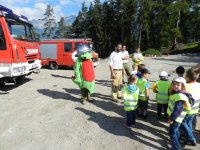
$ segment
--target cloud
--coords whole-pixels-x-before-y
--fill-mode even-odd
[[[87,7],[90,3],[94,1],[95,0],[0,0],[0,4],[2,4],[7,7],[28,17],[29,19],[30,20],[37,19],[35,20],[40,19],[44,17],[43,15],[44,15],[47,4],[51,3],[51,7],[52,5],[54,9],[54,14],[56,17],[57,21],[59,20],[61,16],[65,16],[78,13],[78,9],[79,11],[81,8],[82,3],[85,1]],[[63,14],[66,13],[68,14]]]
[[[6,3],[5,0],[0,0],[0,4],[4,4],[2,5],[8,4],[5,6],[12,6],[17,4],[20,5],[24,5],[29,3],[31,1],[29,0],[6,0]]]
[[[59,3],[61,5],[70,5],[74,3],[70,0],[60,0]]]
[[[30,20],[37,19],[35,20],[40,19],[45,17],[43,16],[45,12],[46,8],[46,7],[48,3],[36,3],[31,7],[29,7],[25,6],[27,7],[17,5],[17,6],[13,4],[17,2],[16,1],[12,0],[12,3],[9,3],[9,5],[5,6],[11,9],[15,12],[19,13],[26,16]],[[60,5],[57,5],[53,6],[54,11],[54,15],[55,15],[57,21],[59,20],[61,16],[65,16],[64,15],[63,13]],[[27,1],[29,0],[25,0]],[[10,5],[12,6],[9,6]]]
[[[62,5],[79,5],[77,6],[83,5],[81,4],[85,1],[86,5],[88,5],[95,0],[58,0],[60,1],[58,2]]]

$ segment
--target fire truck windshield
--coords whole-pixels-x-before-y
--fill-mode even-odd
[[[34,33],[33,28],[30,24],[25,23],[21,21],[10,19],[6,19],[6,21],[10,31],[11,37],[18,40],[27,41],[33,42],[36,41],[35,34],[34,35],[35,31]]]

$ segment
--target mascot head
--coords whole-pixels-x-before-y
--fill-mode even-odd
[[[76,57],[77,57],[83,60],[91,59],[92,57],[91,51],[90,50],[88,46],[84,45],[80,46],[77,50],[77,52]]]

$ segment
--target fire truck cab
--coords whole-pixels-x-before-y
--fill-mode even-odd
[[[92,55],[93,67],[97,66],[99,62],[98,59],[98,55],[93,49],[93,41],[92,43],[91,39],[53,39],[51,40],[45,40],[40,42],[40,47],[41,55],[42,65],[47,66],[49,66],[49,68],[55,70],[59,68],[59,66],[62,66],[73,67],[76,59],[75,55],[76,53],[76,49],[81,45],[86,45],[90,47]]]
[[[22,15],[16,13],[10,9],[0,5],[0,82],[3,82],[8,85],[11,84],[15,84],[17,80],[18,79],[22,79],[23,76],[29,75],[33,72],[38,72],[41,67],[41,63],[39,49],[39,44],[34,31],[33,26],[29,21],[28,18]]]

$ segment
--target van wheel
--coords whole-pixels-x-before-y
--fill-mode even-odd
[[[58,66],[56,62],[50,62],[49,67],[51,68],[49,69],[56,70],[58,69]]]

